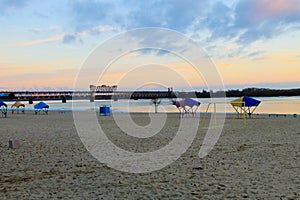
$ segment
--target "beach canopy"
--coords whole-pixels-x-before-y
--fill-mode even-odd
[[[242,114],[244,112],[248,114],[250,118],[251,115],[257,107],[257,106],[262,102],[258,100],[250,97],[248,96],[243,96],[230,102],[233,107],[236,111],[237,113]]]
[[[20,109],[22,112],[23,113],[25,113],[25,104],[22,103],[18,101],[16,102],[11,106],[12,110],[12,115],[16,109],[17,111],[18,113]]]
[[[34,105],[34,109],[38,109],[49,108],[49,104],[48,106],[47,104],[43,102],[40,102]]]
[[[34,105],[35,114],[36,114],[41,111],[42,111],[47,114],[48,114],[49,105],[47,105],[47,104],[43,102],[40,102]]]
[[[8,105],[1,100],[0,101],[0,106],[8,107],[6,106]]]
[[[178,109],[180,112],[181,116],[183,116],[185,114],[192,114],[194,117],[195,113],[200,105],[200,102],[195,100],[191,98],[184,98],[183,100],[179,101],[173,101],[173,105],[175,105]]]
[[[255,99],[248,96],[243,96],[239,98],[232,101],[231,100],[231,105],[233,106],[244,107],[244,106],[248,107],[257,106],[259,105],[261,101]]]
[[[21,107],[25,107],[25,104],[22,103],[18,101],[19,102],[15,102],[11,107],[13,108],[13,107],[17,108]]]
[[[0,100],[0,111],[2,115],[2,117],[6,117],[7,115],[7,104]]]
[[[175,103],[176,107],[180,107],[189,106],[187,107],[199,106],[200,104],[201,103],[193,99],[189,98],[186,98],[180,101],[176,101]]]

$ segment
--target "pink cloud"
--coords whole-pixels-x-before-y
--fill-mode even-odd
[[[63,34],[59,35],[55,35],[57,36],[47,38],[34,40],[22,42],[20,42],[14,45],[19,46],[23,46],[32,45],[44,43],[49,42],[62,40],[64,36]]]
[[[287,15],[299,15],[300,11],[300,1],[298,0],[255,0],[249,2],[249,13],[253,16],[251,17],[249,16],[250,20],[251,18],[255,21],[260,21],[278,16]]]

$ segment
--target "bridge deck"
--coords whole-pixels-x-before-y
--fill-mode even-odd
[[[9,100],[49,100],[72,99],[88,99],[92,98],[97,100],[98,99],[115,99],[113,100],[122,99],[150,99],[161,98],[196,97],[198,93],[192,92],[181,92],[159,91],[125,91],[103,92],[79,91],[11,91],[13,92],[8,91],[0,92],[0,99]]]

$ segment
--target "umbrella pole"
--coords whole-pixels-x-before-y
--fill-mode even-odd
[[[214,103],[214,128],[216,128],[216,103]]]
[[[209,103],[206,110],[205,114],[202,121],[201,126],[202,128],[204,125],[204,123],[206,119],[207,115],[207,113],[211,104],[212,103]]]

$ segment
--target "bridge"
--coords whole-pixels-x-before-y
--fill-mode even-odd
[[[162,91],[113,91],[115,92],[107,91],[50,91],[0,91],[0,99],[7,101],[28,101],[31,105],[33,101],[57,100],[61,100],[63,103],[69,100],[75,99],[77,100],[90,99],[90,101],[99,100],[114,100],[116,101],[120,99],[132,99],[136,100],[141,99],[146,99],[169,98],[195,97],[195,92],[184,92]]]
[[[0,91],[0,99],[8,101],[28,101],[31,105],[33,101],[54,100],[60,100],[64,103],[68,100],[76,99],[77,100],[84,99],[88,99],[92,102],[95,100],[114,100],[116,101],[120,99],[132,99],[136,100],[141,99],[179,98],[190,97],[196,97],[201,98],[210,97],[210,93],[205,91],[201,92],[174,92],[172,88],[169,88],[165,91],[118,91],[116,85],[111,86],[103,85],[100,86],[90,85],[90,90],[84,91],[70,91],[72,90],[64,91],[55,91],[51,90],[47,91]]]

